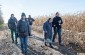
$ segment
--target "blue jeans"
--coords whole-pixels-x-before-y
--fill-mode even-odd
[[[62,30],[63,29],[59,28],[54,27],[54,31],[53,40],[54,43],[57,33],[58,33],[58,41],[60,45],[62,41],[61,40],[61,34]]]
[[[24,37],[20,37],[21,47],[22,52],[25,52],[26,54],[27,50],[27,46],[28,40],[28,36]]]

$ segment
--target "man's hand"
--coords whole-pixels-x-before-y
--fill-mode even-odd
[[[58,23],[61,24],[61,20],[59,20]]]
[[[54,27],[56,26],[55,24]]]
[[[58,21],[59,25],[61,25],[61,20]]]
[[[47,33],[47,31],[44,31],[44,33]]]
[[[17,23],[15,22],[16,27],[17,25]]]

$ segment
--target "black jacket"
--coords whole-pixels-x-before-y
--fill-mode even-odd
[[[26,21],[19,20],[18,23],[17,27],[19,35],[19,36],[23,36],[22,33],[23,33],[27,36],[28,36],[29,30],[28,32],[29,28],[28,29],[29,25],[27,21],[25,20]]]
[[[53,18],[52,27],[62,28],[62,25],[60,24],[63,24],[62,18],[61,17],[57,17],[57,16]]]
[[[8,21],[8,25],[9,29],[14,30],[16,30],[17,19],[15,17],[12,19],[11,17]]]
[[[29,24],[30,25],[32,25],[35,20],[32,18],[28,18]]]

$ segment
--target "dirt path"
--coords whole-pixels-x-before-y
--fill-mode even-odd
[[[35,44],[33,45],[35,45],[34,48],[36,46],[35,50],[36,49],[38,49],[46,55],[57,55],[55,54],[60,55],[85,55],[85,53],[77,53],[72,47],[68,46],[69,47],[65,46],[59,46],[57,42],[55,43],[53,43],[54,48],[53,49],[48,47],[44,46],[43,34],[38,33],[34,31],[33,32],[34,37],[33,35],[31,39],[33,39],[32,42],[33,40]]]
[[[85,54],[82,54],[78,53],[75,51],[70,47],[68,48],[64,46],[59,46],[58,43],[53,43],[53,47],[55,47],[53,49],[46,46],[44,46],[43,34],[38,33],[34,31],[33,32],[33,36],[29,37],[28,40],[29,38],[28,43],[29,41],[28,46],[28,55],[85,55]],[[11,39],[9,30],[3,30],[5,31],[0,31],[0,55],[22,55],[20,48],[20,42],[18,37],[18,45],[16,45],[12,43],[11,44]]]
[[[60,55],[77,55],[77,53],[75,52],[72,51],[74,50],[69,51],[66,47],[62,46],[59,46],[58,43],[53,43],[54,48],[53,49],[45,46],[44,45],[43,35],[33,31],[34,36],[32,37],[36,47],[35,49],[38,49],[46,55],[57,55],[55,54]],[[36,35],[36,36],[35,37],[35,35]],[[57,45],[56,46],[56,44],[57,44]]]

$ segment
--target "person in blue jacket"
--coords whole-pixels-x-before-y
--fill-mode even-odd
[[[26,17],[25,13],[22,13],[21,18],[18,22],[18,27],[17,25],[18,32],[20,39],[21,45],[21,49],[23,54],[27,55],[27,48],[28,40],[28,36],[29,30],[28,32],[29,28],[28,30],[29,25],[26,19]]]
[[[59,12],[57,12],[55,17],[53,19],[52,25],[54,30],[53,41],[54,43],[55,41],[55,39],[58,32],[58,39],[59,45],[62,45],[61,37],[62,27],[63,22],[61,17],[59,17]]]
[[[11,31],[11,33],[12,43],[16,43],[17,45],[17,39],[16,32],[17,24],[17,20],[14,16],[14,14],[11,14],[11,16],[9,20],[8,21],[8,26]],[[15,38],[15,39],[14,40],[14,38]]]
[[[53,48],[52,43],[52,19],[50,17],[43,25],[44,36],[45,40],[50,39],[49,40],[49,44],[51,48]],[[47,46],[47,42],[45,41],[45,46]]]

